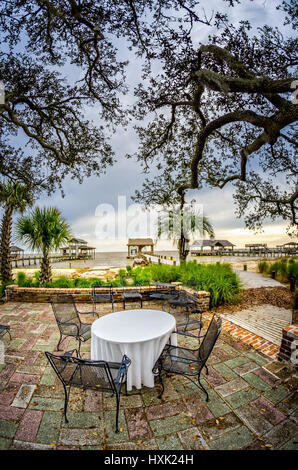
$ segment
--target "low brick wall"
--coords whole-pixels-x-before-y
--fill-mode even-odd
[[[15,285],[6,286],[6,295],[7,301],[18,302],[24,302],[37,303],[35,302],[45,303],[55,299],[57,295],[66,294],[70,294],[74,296],[76,302],[91,302],[91,288],[37,288],[19,287]],[[210,293],[205,291],[197,291],[179,286],[177,286],[178,289],[182,289],[188,292],[197,294],[197,304],[204,312],[210,309]],[[149,300],[149,292],[152,291],[152,287],[146,286],[140,286],[136,289],[143,294],[143,300]],[[122,288],[113,288],[114,298],[115,302],[121,302],[122,298],[121,299]],[[136,287],[124,287],[125,290],[135,290]],[[99,288],[100,291],[104,292],[108,292],[109,290],[105,288]]]
[[[285,361],[290,363],[298,370],[298,324],[293,324],[283,329],[283,333],[281,345],[278,357],[278,361]]]

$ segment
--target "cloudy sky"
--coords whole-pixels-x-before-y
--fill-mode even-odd
[[[138,142],[131,125],[127,131],[120,129],[113,138],[113,146],[116,154],[117,162],[113,167],[108,168],[107,173],[99,178],[93,177],[86,179],[82,185],[71,180],[65,180],[64,189],[66,195],[63,199],[58,192],[49,197],[41,197],[37,204],[47,206],[55,206],[59,208],[71,226],[74,235],[85,239],[99,251],[125,251],[128,236],[154,236],[155,228],[152,221],[149,227],[144,218],[144,214],[138,214],[135,206],[127,209],[132,204],[131,197],[136,189],[140,189],[145,178],[139,163],[132,159],[128,160],[124,157],[126,153],[134,153],[137,149]],[[244,221],[236,218],[234,213],[235,209],[232,196],[232,186],[226,186],[224,190],[202,190],[196,192],[196,196],[204,211],[214,226],[216,238],[229,240],[240,247],[249,242],[267,242],[270,247],[288,241],[285,232],[286,225],[279,221],[273,223],[269,221],[264,227],[264,233],[256,235],[244,228]],[[279,3],[274,0],[255,0],[252,2],[244,0],[245,5],[229,8],[229,15],[235,24],[241,19],[247,19],[254,25],[254,29],[266,23],[272,25],[278,25],[275,10],[275,6]],[[131,92],[123,98],[126,104],[132,104],[134,99],[132,93],[133,87],[141,80],[140,76],[141,70],[140,65],[128,50],[125,44],[119,44],[120,56],[130,57],[130,63],[127,73],[127,80],[131,87]],[[204,41],[213,30],[200,24],[194,33],[195,42]],[[204,0],[200,3],[205,7],[207,17],[213,9],[218,9],[221,2],[217,0]],[[113,222],[125,223],[125,217],[128,225],[126,234],[122,224],[121,233],[113,233]],[[158,243],[158,249],[172,249],[172,242],[163,240]],[[96,122],[98,118],[96,109],[88,110],[88,117]],[[154,176],[156,170],[152,170],[150,177]]]

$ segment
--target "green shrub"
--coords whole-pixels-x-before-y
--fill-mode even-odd
[[[72,284],[71,280],[64,276],[62,276],[58,278],[50,283],[48,283],[49,285],[49,287],[58,288],[68,288],[72,287]]]
[[[293,308],[296,310],[298,310],[298,289],[296,289],[295,292],[294,297],[294,301]]]
[[[292,274],[298,275],[298,261],[294,258],[289,259],[285,258],[281,258],[283,259],[274,262],[260,261],[258,265],[259,272],[270,274],[275,271],[277,277],[282,281],[287,281]]]
[[[259,261],[258,264],[258,271],[261,273],[267,273],[269,268],[269,263],[267,261],[263,260],[264,261]]]
[[[118,277],[121,279],[125,279],[126,275],[126,270],[122,269],[120,269],[118,273]]]
[[[29,277],[23,272],[18,272],[17,275],[17,282],[16,282],[19,287],[38,287],[39,285],[39,280],[38,280],[35,278],[33,278],[33,279]]]
[[[19,287],[23,287],[26,282],[26,274],[23,272],[18,272],[17,275],[17,284]]]
[[[203,264],[193,261],[184,263],[179,266],[159,265],[151,265],[133,268],[129,266],[130,269],[121,269],[114,280],[93,278],[92,279],[76,278],[72,280],[62,276],[53,282],[46,285],[45,287],[54,287],[69,288],[73,287],[90,288],[96,285],[105,286],[120,287],[124,285],[131,285],[140,286],[147,285],[153,282],[175,282],[180,281],[184,285],[192,287],[195,285],[197,290],[204,290],[210,292],[211,296],[211,305],[212,307],[225,303],[235,303],[238,299],[241,287],[241,283],[229,264],[220,263],[212,264]],[[24,273],[19,273],[18,280],[18,285],[33,287],[38,285],[38,276],[33,280],[27,278]],[[295,265],[291,264],[291,270],[296,269]]]
[[[102,279],[98,278],[91,278],[90,277],[89,282],[90,287],[100,287],[105,285],[105,283]]]
[[[2,299],[3,298],[5,294],[5,290],[7,286],[7,285],[11,285],[15,283],[13,281],[9,281],[9,282],[1,284],[0,287],[0,299]]]
[[[82,288],[87,288],[91,287],[91,283],[89,279],[81,278],[77,278],[76,280],[75,278],[76,283],[75,287]]]
[[[288,263],[288,277],[292,276],[290,275],[295,275],[298,280],[298,261],[297,263],[294,259],[290,259]]]
[[[195,284],[198,290],[205,290],[211,292],[211,306],[216,306],[223,303],[233,303],[237,301],[241,286],[238,277],[232,270],[230,264],[223,264],[219,263],[207,265],[194,262],[188,262],[179,266],[157,265],[152,265],[144,267],[137,267],[131,271],[131,277],[135,286],[147,285],[153,282],[174,282],[181,281],[184,285],[193,287]]]

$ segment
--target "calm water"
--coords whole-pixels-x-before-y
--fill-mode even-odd
[[[127,252],[96,252],[96,256],[95,260],[88,260],[70,261],[57,263],[53,263],[52,266],[56,268],[85,268],[98,266],[105,267],[125,267],[133,264],[133,259],[127,259]],[[254,258],[250,257],[226,256],[205,256],[195,257],[189,256],[188,260],[196,259],[200,263],[205,263],[226,262],[236,264],[244,264],[242,262],[255,260],[259,257]],[[157,254],[169,257],[173,257],[178,260],[178,251],[172,250],[174,251],[156,251]]]

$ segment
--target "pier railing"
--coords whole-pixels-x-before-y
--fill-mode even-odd
[[[179,265],[179,261],[176,261],[176,259],[172,257],[168,257],[155,254],[156,255],[147,254],[142,255],[151,263],[154,264],[163,264],[172,266],[175,265]]]
[[[277,258],[294,256],[298,255],[298,249],[283,250],[276,248],[271,248],[255,250],[251,250],[243,248],[244,249],[222,250],[191,250],[191,256],[222,256],[255,257],[261,257],[265,258],[266,257],[271,258],[277,257]]]
[[[22,267],[35,266],[40,265],[42,260],[42,256],[40,255],[34,255],[26,256],[26,254],[23,258],[23,256],[17,257],[11,257],[11,264],[13,268]],[[74,255],[60,255],[54,254],[49,256],[49,259],[51,263],[55,263],[68,261],[75,260],[82,260],[93,259],[91,255],[87,255],[83,258],[78,258]]]

